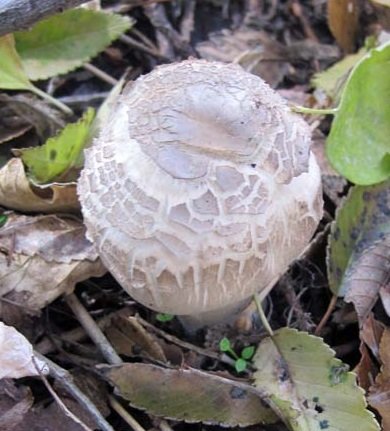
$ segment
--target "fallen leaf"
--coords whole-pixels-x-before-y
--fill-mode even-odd
[[[375,319],[372,313],[370,313],[364,322],[360,330],[360,337],[363,342],[368,346],[374,356],[378,361],[380,360],[379,347],[381,338],[383,334],[384,329],[384,325],[382,323]]]
[[[361,357],[359,362],[357,366],[355,367],[354,372],[356,373],[359,385],[367,392],[371,385],[373,380],[377,373],[377,368],[374,363],[370,355],[368,347],[362,342],[359,349]]]
[[[105,269],[99,259],[93,246],[85,237],[85,228],[81,222],[72,218],[53,216],[41,216],[35,217],[10,214],[6,223],[0,230],[0,295],[19,303],[32,310],[39,310],[57,298],[61,294],[72,291],[76,283],[94,276],[100,276],[105,273]]]
[[[385,180],[390,177],[390,147],[389,143],[390,129],[390,106],[389,102],[390,94],[390,41],[376,49],[372,49],[369,53],[360,60],[350,75],[342,93],[340,104],[336,113],[326,144],[326,153],[333,167],[340,173],[353,183],[361,185],[371,185]]]
[[[333,100],[338,100],[338,97],[346,82],[349,74],[353,68],[367,53],[367,49],[363,48],[356,53],[348,55],[341,60],[322,72],[316,73],[312,79],[311,82],[314,87],[322,90]]]
[[[270,397],[270,401],[282,414],[286,423],[295,431],[312,431],[317,430],[348,431],[359,429],[366,431],[378,431],[379,427],[372,413],[367,410],[363,390],[357,386],[355,375],[349,372],[347,366],[334,357],[334,352],[324,343],[322,339],[290,328],[283,328],[275,332],[272,338],[268,337],[261,342],[255,355],[253,362],[257,370],[254,375],[255,380],[254,385]]]
[[[231,380],[198,370],[188,369],[166,369],[153,365],[137,363],[127,363],[119,366],[102,368],[105,376],[115,388],[116,392],[129,401],[131,405],[146,411],[151,414],[188,422],[201,422],[211,424],[219,424],[225,426],[247,426],[262,423],[275,423],[278,419],[273,412],[260,398],[249,385],[243,385]]]
[[[382,417],[382,421],[383,431],[390,431],[390,329],[386,328],[382,336],[380,344],[380,356],[382,364],[381,370],[376,379],[374,384],[370,389],[368,400],[369,404],[377,410]]]
[[[381,287],[385,284],[390,271],[390,180],[374,186],[356,186],[351,189],[347,197],[336,213],[336,220],[332,223],[331,232],[328,243],[327,256],[328,279],[330,288],[334,294],[343,297],[345,301],[353,303],[362,324],[377,300]]]
[[[46,213],[63,212],[79,212],[80,208],[75,183],[63,184],[51,184],[41,187],[32,185],[26,176],[22,160],[19,158],[12,158],[0,171],[0,205],[8,208],[25,212],[42,212]]]
[[[348,186],[347,180],[335,171],[330,164],[325,152],[325,137],[318,128],[312,133],[312,144],[311,149],[315,155],[321,171],[323,191],[331,200],[335,205],[337,208],[345,194],[345,191]]]
[[[289,68],[286,59],[285,47],[279,43],[272,40],[265,32],[244,27],[234,31],[226,29],[209,35],[209,40],[197,44],[196,48],[202,58],[212,61],[235,62],[239,64],[247,71],[261,77],[273,87],[277,86],[288,72]]]
[[[24,69],[32,81],[48,78],[71,71],[80,66],[96,55],[124,32],[131,27],[132,21],[127,17],[103,12],[83,9],[70,9],[62,13],[52,16],[35,24],[31,30],[18,32],[15,33],[16,47],[21,59]]]
[[[94,116],[94,110],[90,107],[78,122],[67,124],[63,130],[56,136],[49,138],[44,145],[36,147],[21,149],[16,153],[20,156],[27,167],[29,174],[35,183],[45,184],[55,181],[68,182],[77,180],[78,174],[82,165],[81,154],[90,133],[90,129]]]
[[[390,317],[390,282],[389,277],[390,279],[390,274],[388,274],[388,279],[386,283],[380,288],[379,294],[384,308],[388,316]]]
[[[328,0],[327,4],[328,20],[328,24],[331,31],[337,42],[343,50],[349,53],[354,51],[355,47],[359,21],[360,7],[358,0]]]
[[[31,408],[34,400],[31,391],[28,387],[20,385],[16,386],[13,380],[9,379],[3,379],[0,383],[0,431],[6,431],[15,430],[17,426],[25,420],[27,414]]]
[[[111,325],[106,328],[105,332],[109,340],[113,345],[116,351],[120,354],[132,357],[137,356],[141,356],[163,362],[167,361],[163,350],[158,341],[157,337],[147,332],[145,328],[138,322],[136,318],[131,316],[125,317],[120,316],[111,320]]]
[[[46,363],[37,358],[34,358],[32,345],[30,343],[26,338],[13,327],[5,325],[4,323],[0,322],[0,379],[7,378],[19,378],[29,376],[35,376],[39,375],[39,371],[43,374],[48,374],[49,370]]]
[[[19,117],[19,121],[22,121],[34,127],[40,140],[43,142],[49,137],[55,134],[66,125],[64,120],[59,111],[53,108],[45,102],[39,99],[34,95],[27,93],[20,94],[13,94],[12,96],[5,94],[0,94],[0,102],[2,106],[10,109]]]

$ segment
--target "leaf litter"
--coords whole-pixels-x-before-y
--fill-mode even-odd
[[[325,3],[321,6],[273,1],[269,9],[256,1],[245,2],[245,9],[237,2],[191,1],[151,3],[133,10],[133,3],[123,6],[124,16],[98,11],[71,10],[40,22],[31,31],[16,33],[16,49],[11,35],[0,38],[0,87],[8,91],[3,95],[15,114],[32,126],[11,130],[6,125],[2,135],[7,141],[2,160],[7,160],[0,171],[0,204],[4,209],[0,219],[0,278],[1,316],[5,319],[12,303],[25,313],[46,311],[49,323],[61,332],[68,326],[69,313],[60,297],[76,289],[93,318],[118,313],[104,330],[117,352],[132,363],[98,369],[123,397],[122,405],[145,426],[161,427],[153,415],[184,421],[240,426],[264,423],[263,429],[278,429],[311,430],[379,429],[367,408],[363,393],[356,385],[355,377],[321,339],[287,328],[276,331],[273,337],[265,337],[253,312],[247,312],[238,326],[213,328],[189,340],[175,320],[159,321],[151,312],[127,299],[108,275],[94,282],[89,279],[106,273],[82,227],[74,182],[81,165],[80,151],[91,141],[124,81],[115,86],[95,119],[77,109],[78,124],[69,109],[59,117],[43,103],[8,90],[29,90],[54,103],[52,94],[100,95],[106,84],[79,67],[93,58],[94,67],[120,79],[129,65],[135,77],[152,69],[163,56],[178,60],[196,48],[201,57],[240,63],[244,68],[267,79],[273,86],[316,108],[336,101],[348,70],[364,53],[352,51],[363,39],[363,22],[357,8],[349,15],[347,2],[326,2],[329,11],[328,26],[343,50],[352,52],[329,70],[328,66],[340,58],[340,51],[331,41],[326,25]],[[350,351],[352,343],[361,349],[342,359],[358,368],[359,383],[370,391],[367,400],[382,419],[383,430],[388,430],[388,344],[389,282],[388,229],[389,218],[388,149],[382,138],[386,133],[386,66],[380,53],[387,56],[388,48],[370,51],[346,81],[340,107],[332,127],[324,120],[309,120],[319,134],[317,153],[321,155],[327,197],[324,223],[317,237],[326,235],[326,226],[337,209],[329,240],[328,271],[330,291],[318,285],[314,272],[326,273],[324,241],[315,242],[301,259],[316,270],[302,275],[303,263],[297,263],[289,270],[288,286],[277,285],[268,301],[272,325],[279,327],[288,323],[304,330],[308,325],[294,317],[294,309],[318,323],[330,292],[354,304],[360,325],[356,326],[354,313],[347,313],[344,301],[337,302],[339,321],[336,317],[325,326],[324,337],[331,345],[346,332],[351,335],[337,351]],[[81,428],[71,419],[57,423],[62,411],[55,403],[31,413],[32,396],[27,393],[0,412],[0,426],[13,423],[19,431],[32,424],[70,430]],[[51,352],[56,361],[77,370],[81,364],[95,372],[100,345],[92,346],[78,326],[59,350],[52,343]],[[234,351],[241,352],[257,344],[256,357],[239,380],[234,371],[234,360],[216,349],[220,339],[227,336]],[[82,388],[104,414],[97,423],[88,420],[79,404],[60,391],[60,395],[86,424],[108,430],[103,417],[109,413],[105,392],[92,385],[92,391]],[[354,116],[351,128],[341,130],[357,94],[365,110],[379,106],[375,139],[366,139],[372,115]],[[330,132],[325,148],[332,165],[348,179],[363,186],[354,186],[343,203],[339,200],[349,185],[326,164],[323,141]],[[49,140],[47,144],[24,152],[24,159],[7,157],[8,146],[19,141],[14,154],[24,147]],[[128,29],[150,51],[127,46],[121,36]],[[120,316],[111,297],[130,305],[130,316]],[[36,340],[42,335],[37,328],[45,328],[44,337],[50,336],[49,325],[41,325],[25,331]],[[102,51],[117,37],[115,48],[120,54],[120,62]],[[314,85],[328,94],[328,99],[309,93],[310,79]],[[127,429],[128,425],[114,418],[116,429]],[[52,77],[49,81],[35,85],[29,81]],[[381,66],[374,79],[369,68]],[[55,163],[49,158],[53,147],[56,151]],[[110,12],[120,9],[114,0]],[[371,94],[361,91],[376,86]],[[354,155],[348,161],[341,153]],[[151,57],[159,48],[161,56]],[[134,28],[133,16],[140,20]],[[171,421],[172,428],[182,426]],[[336,14],[335,7],[345,8]]]

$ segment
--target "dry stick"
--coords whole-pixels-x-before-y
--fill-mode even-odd
[[[83,64],[83,68],[87,70],[102,80],[114,86],[119,82],[115,79],[105,72],[93,65],[89,63]]]
[[[133,48],[139,49],[139,50],[143,51],[148,54],[154,56],[163,60],[167,60],[167,58],[161,54],[158,50],[152,49],[149,47],[134,39],[127,35],[120,35],[119,40]]]
[[[66,302],[76,316],[83,327],[100,351],[107,362],[113,365],[121,365],[123,362],[101,330],[78,299],[74,293],[72,293],[65,297]],[[137,431],[144,431],[143,429],[133,417],[127,411],[127,416],[130,417],[133,423],[137,424],[136,427],[132,426]]]
[[[52,377],[86,409],[91,415],[94,419],[97,424],[102,431],[114,431],[110,424],[107,422],[96,407],[82,391],[76,386],[70,373],[53,362],[49,359],[42,355],[38,352],[34,351],[34,356],[47,364],[49,368],[49,372],[51,377]]]
[[[274,333],[269,323],[262,307],[260,298],[258,294],[255,294],[254,297],[255,302],[257,307],[258,313],[262,323],[266,331],[267,331],[271,338],[274,336]]]
[[[141,32],[136,29],[136,28],[133,27],[129,29],[129,32],[134,34],[136,36],[146,45],[150,47],[151,49],[156,51],[157,53],[158,51],[158,47],[146,36]]]
[[[109,395],[108,398],[109,402],[111,406],[121,417],[126,423],[136,431],[145,431],[145,430],[129,413],[113,396]]]
[[[35,367],[39,374],[45,386],[59,406],[62,411],[75,422],[81,426],[84,430],[88,431],[92,431],[88,426],[75,415],[71,412],[54,390],[42,372],[37,363],[35,358],[33,357],[32,359]]]
[[[64,297],[66,302],[73,312],[90,337],[92,339],[103,356],[109,363],[114,365],[118,365],[123,362],[101,330],[78,299],[74,293],[72,293]]]
[[[82,326],[62,334],[59,341],[66,342],[78,342],[82,340],[87,337],[87,334]],[[35,345],[35,349],[42,354],[47,354],[52,352],[56,349],[56,345],[48,338],[44,338],[42,341]],[[122,313],[129,311],[126,307],[111,313],[107,314],[97,321],[97,325],[98,325],[100,329],[104,329],[111,321],[113,317]],[[0,298],[0,301],[5,299],[4,298]]]
[[[337,302],[337,296],[333,295],[326,311],[320,322],[316,328],[314,334],[318,336],[322,331],[335,307]]]
[[[36,22],[44,18],[55,14],[87,2],[89,0],[42,0],[38,1],[24,0],[0,0],[0,36],[12,32],[30,27]]]
[[[146,328],[150,329],[156,334],[160,336],[166,340],[174,344],[184,348],[190,351],[194,351],[200,355],[208,357],[229,365],[234,367],[235,361],[224,353],[216,353],[184,341],[176,337],[161,330],[140,317],[136,316],[137,320],[140,324]]]

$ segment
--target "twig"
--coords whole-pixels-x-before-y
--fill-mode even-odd
[[[184,348],[190,351],[194,351],[200,355],[208,357],[229,365],[234,365],[235,361],[223,353],[216,353],[184,341],[155,327],[147,321],[136,315],[137,320],[143,326],[149,329],[166,340],[174,344]]]
[[[106,82],[111,85],[115,86],[118,82],[118,81],[102,70],[98,68],[90,63],[83,64],[83,68],[87,70],[96,76],[100,79]]]
[[[112,346],[101,330],[78,299],[73,292],[65,297],[65,301],[72,310],[83,327],[91,339],[92,339],[103,356],[110,364],[117,365],[122,363],[121,359]]]
[[[23,0],[0,0],[0,36],[12,32],[30,27],[36,22],[44,18],[55,14],[87,2],[89,0],[43,0],[39,1]]]
[[[48,365],[49,369],[50,376],[52,377],[70,394],[89,412],[96,422],[96,423],[102,431],[114,431],[110,424],[107,422],[96,407],[86,395],[76,386],[70,373],[53,362],[49,359],[42,355],[38,352],[34,351],[34,356],[43,361]]]
[[[260,299],[258,294],[256,294],[255,293],[254,298],[257,308],[261,321],[265,329],[272,338],[274,335],[274,333],[264,313],[264,311],[262,307]]]
[[[159,426],[161,430],[162,431],[173,431],[171,426],[170,426],[166,420],[162,419],[163,420],[160,420]]]
[[[326,311],[320,322],[316,328],[314,332],[315,335],[319,335],[328,321],[336,305],[337,301],[337,296],[333,295]]]
[[[186,0],[183,6],[184,10],[182,19],[180,25],[180,32],[182,36],[183,40],[189,43],[191,39],[191,34],[194,29],[194,18],[196,2],[195,0]]]
[[[149,47],[127,35],[120,35],[119,40],[133,48],[139,49],[139,50],[143,51],[148,54],[164,60],[168,59],[164,56],[158,51]]]
[[[70,342],[77,342],[82,340],[87,337],[87,333],[82,326],[61,335],[59,341],[63,343]],[[34,348],[42,354],[47,354],[52,352],[56,350],[56,346],[49,338],[45,338],[34,347]],[[112,318],[117,315],[124,313],[129,314],[127,308],[124,308],[111,313],[110,313],[98,320],[97,324],[99,328],[103,330],[110,323]],[[1,300],[5,298],[0,298]]]
[[[153,50],[158,51],[158,47],[146,36],[140,31],[133,27],[132,26],[129,30],[129,32],[136,36],[147,46]]]
[[[32,85],[29,88],[29,90],[36,94],[47,101],[54,105],[63,112],[68,115],[74,115],[73,111],[68,107],[64,104],[52,96],[36,87]]]
[[[59,406],[62,411],[75,422],[81,426],[84,430],[89,431],[93,431],[88,426],[75,415],[71,412],[61,399],[54,390],[50,384],[47,379],[41,371],[34,357],[32,359],[35,367],[39,374],[45,386]]]
[[[94,93],[77,95],[65,96],[57,99],[60,101],[68,105],[89,105],[106,99],[109,94],[109,92],[97,92],[99,93]]]
[[[135,431],[145,431],[145,430],[133,417],[113,396],[109,395],[108,398],[109,402],[111,406],[131,428]]]

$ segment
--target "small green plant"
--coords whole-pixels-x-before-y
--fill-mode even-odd
[[[163,313],[159,313],[156,315],[156,319],[160,322],[170,322],[174,317],[174,315],[170,314]]]
[[[246,370],[249,361],[254,354],[255,350],[255,346],[248,346],[244,348],[241,352],[240,356],[234,351],[228,338],[224,337],[220,341],[219,345],[220,351],[230,354],[235,360],[235,370],[240,373]]]
[[[0,214],[0,228],[4,226],[6,223],[8,219],[8,216],[4,214]]]

